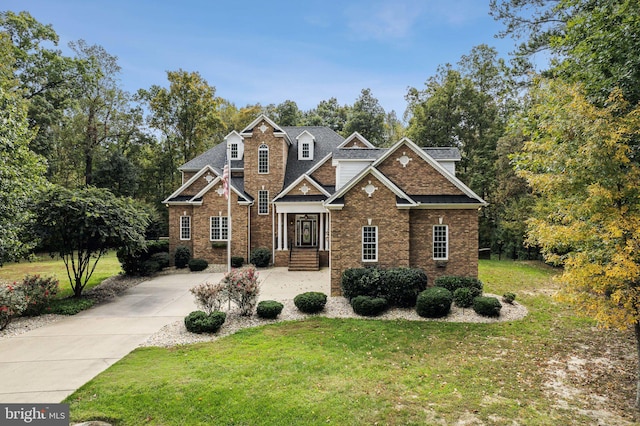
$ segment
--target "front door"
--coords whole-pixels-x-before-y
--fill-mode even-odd
[[[312,215],[298,215],[296,218],[296,245],[299,247],[317,247],[317,217]]]

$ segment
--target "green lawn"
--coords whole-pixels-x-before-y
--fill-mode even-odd
[[[60,258],[53,259],[46,255],[42,255],[38,261],[30,262],[24,261],[17,263],[8,263],[0,267],[0,281],[5,281],[10,282],[22,280],[25,275],[29,274],[33,275],[38,274],[44,276],[54,276],[58,278],[59,282],[59,289],[58,298],[65,298],[73,295],[64,263]],[[85,291],[99,284],[106,279],[110,277],[118,274],[122,271],[121,266],[116,256],[115,250],[110,252],[101,258],[85,289]]]
[[[567,307],[555,303],[549,295],[555,286],[549,281],[555,271],[541,264],[482,260],[479,271],[488,292],[500,294],[512,290],[531,312],[524,320],[492,324],[479,324],[315,318],[297,322],[284,322],[242,331],[211,343],[171,348],[142,348],[134,351],[66,399],[70,405],[72,421],[103,420],[120,425],[152,424],[157,425],[309,425],[332,424],[344,425],[513,424],[555,425],[564,424],[595,424],[601,413],[592,414],[593,402],[587,395],[599,391],[607,396],[607,409],[616,419],[608,424],[632,419],[634,412],[628,407],[634,396],[634,360],[622,364],[628,371],[607,370],[608,374],[588,376],[589,382],[577,383],[570,374],[567,379],[580,393],[567,400],[568,406],[555,403],[557,398],[549,393],[549,367],[570,354],[586,357],[604,357],[603,345],[608,345],[614,359],[624,358],[627,348],[634,353],[628,333],[600,332],[589,321],[576,319]]]

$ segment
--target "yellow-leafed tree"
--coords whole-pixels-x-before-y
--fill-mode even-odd
[[[561,299],[574,304],[579,312],[593,318],[602,326],[635,330],[640,371],[640,106],[629,105],[615,89],[604,108],[598,108],[588,101],[579,85],[568,85],[558,81],[540,80],[531,92],[531,106],[515,125],[525,132],[527,140],[522,152],[515,157],[517,173],[528,181],[537,199],[534,217],[528,220],[529,241],[541,247],[547,260],[563,266]],[[640,409],[640,373],[635,405]]]

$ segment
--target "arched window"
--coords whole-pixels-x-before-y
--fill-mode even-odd
[[[265,144],[261,144],[258,150],[258,174],[269,174],[269,147]]]

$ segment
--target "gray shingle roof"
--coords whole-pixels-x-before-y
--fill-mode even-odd
[[[436,160],[461,160],[461,156],[460,152],[458,148],[452,147],[423,147],[422,149],[432,157]]]

